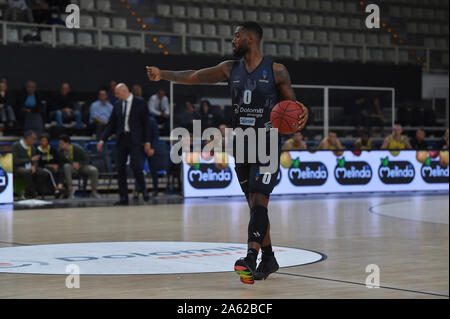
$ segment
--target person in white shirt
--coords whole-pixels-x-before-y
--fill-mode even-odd
[[[170,114],[170,110],[169,101],[163,89],[159,89],[157,93],[151,96],[148,102],[148,106],[150,114],[154,116],[158,123],[164,125],[164,132],[168,133],[170,125],[170,120],[169,116]],[[163,133],[163,135],[167,135],[165,134]]]
[[[28,7],[26,1],[24,0],[8,0],[9,6],[6,10],[5,13],[5,20],[7,21],[11,19],[13,21],[17,21],[20,15],[21,15],[25,14],[29,22],[33,22],[34,21],[32,12],[31,8]]]

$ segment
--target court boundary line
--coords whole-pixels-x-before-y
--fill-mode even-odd
[[[344,280],[313,276],[298,274],[287,273],[281,272],[277,272],[274,274],[277,274],[289,276],[293,276],[311,279],[323,280],[328,281],[343,283],[361,286],[367,287],[366,284],[357,282],[348,281]],[[400,288],[385,286],[379,286],[379,288],[394,290],[399,291],[409,292],[413,293],[429,295],[449,298],[449,295],[435,293],[417,290],[415,290]],[[372,288],[375,289],[377,288]]]

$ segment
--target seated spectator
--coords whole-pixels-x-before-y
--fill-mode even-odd
[[[212,127],[217,127],[217,126],[220,121],[220,120],[217,115],[212,112],[211,109],[211,105],[209,101],[205,100],[200,103],[200,114],[199,112],[201,122],[202,130]]]
[[[404,135],[402,135],[403,131],[403,127],[399,124],[395,124],[393,128],[393,133],[385,138],[383,143],[381,147],[381,149],[397,150],[412,149],[412,147],[410,143],[408,138]]]
[[[28,81],[24,92],[20,93],[17,99],[16,104],[16,115],[18,115],[19,121],[23,126],[25,131],[29,130],[33,130],[36,134],[40,134],[43,130],[42,109],[42,102],[39,95],[36,91],[36,83],[32,81]]]
[[[89,155],[84,149],[77,145],[72,144],[68,135],[62,135],[59,139],[59,155],[62,160],[64,174],[68,192],[68,199],[74,199],[74,191],[72,185],[72,177],[74,173],[90,179],[92,188],[91,197],[96,198],[101,198],[97,191],[98,179],[98,175],[99,173],[97,168],[89,164]]]
[[[75,108],[74,103],[70,94],[70,85],[67,83],[63,83],[61,86],[61,92],[55,98],[53,102],[53,111],[49,113],[51,120],[55,120],[58,126],[62,127],[64,122],[69,122],[75,120],[77,129],[81,129],[83,127],[81,119],[81,112]]]
[[[7,91],[7,84],[6,80],[1,80],[0,83],[0,119],[1,121],[4,125],[7,130],[8,130],[12,129],[15,125],[16,119],[13,107],[13,102],[10,95]]]
[[[341,143],[337,137],[337,136],[336,132],[330,131],[328,137],[324,138],[320,143],[317,148],[319,150],[342,150],[344,149]]]
[[[163,89],[159,89],[156,94],[152,95],[148,101],[148,105],[150,114],[154,116],[158,123],[164,125],[163,131],[164,135],[168,135],[170,128],[170,117],[169,119],[170,112],[170,108],[169,101]]]
[[[63,188],[64,176],[62,170],[59,165],[60,165],[60,161],[59,154],[56,148],[49,145],[50,137],[48,134],[44,133],[40,136],[40,144],[37,148],[37,152],[40,156],[38,163],[38,166],[44,170],[49,175],[56,199],[61,196]]]
[[[359,137],[355,143],[354,148],[354,149],[359,150],[370,150],[374,149],[374,146],[371,140],[370,139],[370,135],[369,131],[365,130],[366,131],[363,131],[360,138]]]
[[[359,96],[354,102],[344,106],[344,111],[339,122],[342,125],[361,127],[364,123],[364,117],[367,116],[367,105],[365,97]]]
[[[444,150],[449,150],[449,130],[448,128],[445,132],[443,139],[439,142],[438,147],[439,149]]]
[[[416,132],[415,138],[413,138],[410,142],[411,145],[413,149],[418,150],[425,150],[429,149],[429,147],[425,140],[426,134],[426,132],[422,129],[418,129]]]
[[[142,88],[139,84],[134,84],[132,88],[132,94],[137,97],[143,97],[143,93]]]
[[[307,149],[307,145],[305,141],[304,140],[302,132],[298,131],[293,134],[292,138],[288,139],[284,144],[282,148],[284,150],[305,150]]]
[[[368,113],[368,121],[367,126],[370,127],[375,126],[383,128],[384,126],[384,117],[382,112],[382,108],[380,103],[380,99],[377,97],[375,97],[372,104],[370,105]]]
[[[184,110],[178,114],[178,118],[177,116],[176,121],[177,126],[186,128],[189,132],[192,132],[193,128],[193,120],[196,120],[200,118],[199,114],[195,111],[194,105],[189,101],[186,101]]]
[[[117,82],[115,80],[111,80],[110,83],[110,88],[108,94],[108,100],[111,105],[113,105],[120,101],[116,98],[115,93],[115,89],[117,85]]]
[[[51,12],[48,3],[44,0],[32,0],[32,9],[33,17],[35,22],[38,23],[50,24],[51,22]]]
[[[89,123],[91,128],[95,134],[96,138],[99,139],[101,134],[104,130],[106,126],[113,109],[113,107],[107,100],[107,94],[106,90],[100,90],[98,94],[98,100],[92,103],[90,107],[90,112]]]
[[[23,17],[27,18],[28,22],[33,22],[33,16],[32,11],[28,6],[26,0],[8,0],[9,7],[6,9],[5,14],[5,19],[6,21],[10,20],[13,21],[24,20]]]
[[[26,131],[23,137],[12,145],[11,150],[13,157],[13,168],[14,178],[23,178],[26,186],[25,193],[25,197],[30,198],[35,198],[37,195],[37,190],[40,185],[42,185],[47,175],[42,169],[38,167],[38,161],[40,157],[34,145],[37,139],[37,135],[32,131]]]

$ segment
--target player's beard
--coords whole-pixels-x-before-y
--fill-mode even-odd
[[[236,48],[237,49],[233,51],[233,56],[237,58],[241,58],[247,53],[248,49],[248,48],[242,45],[240,45],[240,46]]]

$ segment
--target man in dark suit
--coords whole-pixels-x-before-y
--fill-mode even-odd
[[[145,101],[141,98],[133,96],[125,84],[121,83],[116,86],[115,91],[116,98],[120,101],[114,104],[114,108],[106,127],[97,146],[97,150],[101,153],[104,142],[112,133],[116,133],[117,166],[119,185],[120,201],[115,205],[128,205],[128,193],[126,164],[128,155],[130,155],[130,165],[134,174],[138,188],[137,192],[142,192],[145,202],[149,199],[146,188],[145,181],[142,169],[142,165],[144,158],[144,152],[148,157],[153,156],[154,151],[151,147],[151,132],[148,124],[149,112]]]

